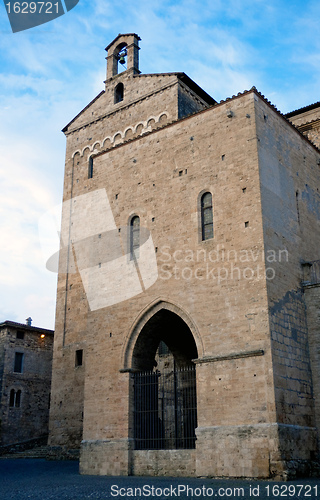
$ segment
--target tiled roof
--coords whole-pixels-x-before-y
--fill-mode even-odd
[[[8,320],[1,323],[0,324],[0,328],[3,327],[10,327],[27,330],[31,330],[41,332],[45,332],[49,334],[54,334],[54,331],[52,330],[47,329],[38,327],[30,326],[26,324],[9,321]]]
[[[320,101],[317,102],[309,105],[290,112],[285,114],[286,117],[288,118],[293,116],[298,115],[303,113],[317,108],[320,107]]]

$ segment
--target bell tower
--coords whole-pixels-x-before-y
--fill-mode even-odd
[[[127,67],[126,71],[130,71],[134,74],[139,74],[139,42],[141,39],[137,34],[133,33],[127,34],[119,34],[105,49],[108,54],[106,58],[107,60],[107,80],[111,79],[119,73],[119,67],[118,65],[126,61],[127,63]]]

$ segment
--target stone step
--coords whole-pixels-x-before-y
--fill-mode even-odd
[[[35,458],[51,460],[79,460],[80,450],[78,449],[67,450],[63,450],[58,447],[53,447],[41,445],[36,447],[21,451],[17,451],[13,449],[5,454],[0,455],[0,459],[12,459]]]
[[[0,456],[0,460],[2,458],[10,458],[14,459],[19,458],[47,458],[48,454],[48,449],[45,445],[40,447],[35,448],[22,451],[14,451],[10,453],[10,452]]]

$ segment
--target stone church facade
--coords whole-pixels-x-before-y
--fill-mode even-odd
[[[49,445],[80,449],[80,470],[86,474],[127,475],[156,475],[285,478],[308,472],[319,457],[319,419],[320,387],[318,297],[316,262],[319,258],[320,103],[284,116],[254,88],[218,103],[183,73],[143,74],[139,71],[139,37],[135,34],[119,35],[107,48],[107,77],[104,90],[63,129],[67,139],[52,386]]]

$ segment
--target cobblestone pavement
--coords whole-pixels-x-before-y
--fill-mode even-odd
[[[304,479],[286,483],[248,480],[222,480],[182,478],[122,477],[81,476],[78,472],[78,461],[47,461],[43,459],[1,459],[0,464],[0,500],[70,500],[131,499],[157,499],[161,500],[169,498],[192,499],[208,499],[212,498],[221,499],[254,499],[297,498],[307,500],[320,500],[320,479]]]

